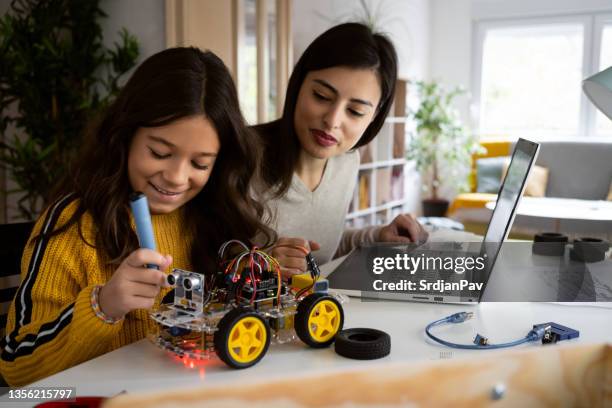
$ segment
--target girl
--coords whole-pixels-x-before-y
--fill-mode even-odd
[[[274,198],[268,202],[275,215],[276,230],[281,237],[272,253],[281,263],[285,276],[305,271],[304,246],[314,250],[317,261],[323,263],[346,253],[359,243],[376,241],[399,242],[423,241],[428,235],[411,215],[400,215],[388,226],[367,228],[360,230],[344,230],[344,220],[355,186],[359,164],[358,148],[372,141],[382,126],[393,102],[397,71],[397,57],[392,43],[385,37],[358,23],[347,23],[333,27],[314,40],[299,59],[289,81],[282,118],[256,127],[265,147],[263,172],[265,187]]]
[[[257,234],[272,242],[273,234],[260,220],[264,208],[249,196],[250,183],[257,167],[258,149],[240,113],[236,91],[230,75],[220,59],[211,53],[192,48],[176,48],[163,51],[147,59],[136,71],[108,110],[79,157],[75,173],[60,183],[58,197],[37,222],[22,259],[22,283],[10,308],[0,367],[2,374],[10,385],[26,384],[140,339],[146,335],[150,321],[147,310],[157,305],[170,289],[165,282],[165,273],[175,267],[207,273],[214,273],[216,253],[220,245],[230,239],[249,240]],[[158,251],[139,249],[129,208],[129,195],[135,191],[142,191],[148,198]],[[147,264],[159,265],[160,270],[145,268]]]

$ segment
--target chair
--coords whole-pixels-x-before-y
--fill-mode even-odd
[[[471,192],[467,193],[458,194],[453,201],[447,213],[451,215],[460,209],[484,209],[487,202],[496,200],[497,195],[488,193],[477,193],[477,160],[484,158],[510,156],[512,145],[511,141],[484,141],[480,144],[487,150],[486,153],[474,155],[472,159],[472,167],[470,177],[470,182]]]
[[[505,140],[489,140],[487,141],[482,141],[481,145],[487,150],[486,153],[473,155],[472,160],[472,166],[470,176],[470,186],[471,192],[467,193],[458,194],[450,205],[447,216],[464,224],[466,231],[482,235],[486,232],[487,223],[490,213],[485,207],[486,203],[497,199],[497,194],[485,193],[477,192],[478,184],[477,163],[478,159],[507,156],[510,156],[513,146],[512,142]]]
[[[25,222],[21,223],[7,224],[0,225],[0,264],[2,267],[0,270],[0,335],[4,336],[8,312],[11,303],[20,284],[20,267],[22,254],[31,232],[34,224],[33,222]]]
[[[11,304],[20,283],[20,267],[22,254],[35,222],[22,222],[24,223],[0,224],[0,264],[2,267],[0,270],[0,336],[4,336],[8,313]],[[5,387],[8,385],[2,376],[0,376],[0,387]]]

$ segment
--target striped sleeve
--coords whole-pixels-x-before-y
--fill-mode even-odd
[[[383,226],[370,226],[359,229],[345,229],[342,236],[334,257],[335,258],[348,254],[353,249],[360,245],[372,243],[377,241]]]
[[[7,382],[14,386],[24,385],[80,363],[108,351],[110,341],[120,330],[122,324],[110,325],[103,322],[94,313],[90,303],[90,297],[94,286],[89,279],[98,263],[95,259],[95,250],[86,244],[81,237],[76,224],[61,233],[50,238],[43,235],[62,225],[74,212],[77,206],[75,200],[68,196],[50,207],[37,223],[24,252],[21,268],[21,283],[9,310],[5,337],[1,341],[0,371]],[[34,239],[41,232],[41,238]]]

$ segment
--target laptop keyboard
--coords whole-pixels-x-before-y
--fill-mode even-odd
[[[440,281],[452,283],[464,279],[474,271],[466,267],[464,273],[458,274],[453,270],[442,269],[428,270],[422,270],[412,274],[406,271],[400,270],[393,270],[388,273],[391,280],[398,281],[404,279],[415,282],[419,290],[414,292],[416,298],[421,295],[424,296],[460,296],[462,292],[457,290],[422,290],[419,285],[422,280],[429,282],[435,282]],[[464,247],[464,243],[456,242],[449,242],[445,243],[436,243],[436,250],[427,249],[423,249],[423,247],[415,248],[406,252],[410,257],[418,257],[423,256],[429,258],[445,258],[453,256],[478,256],[478,254],[465,252]]]

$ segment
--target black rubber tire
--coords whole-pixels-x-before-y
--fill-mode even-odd
[[[220,321],[217,330],[214,335],[214,343],[216,352],[220,359],[230,367],[239,369],[251,367],[260,361],[266,353],[269,347],[271,334],[268,322],[259,315],[250,309],[240,307],[232,310],[225,315]],[[252,316],[257,318],[262,321],[266,330],[266,339],[264,349],[258,357],[252,361],[247,363],[242,363],[237,361],[230,355],[228,345],[228,338],[232,329],[237,322],[243,318],[248,316]]]
[[[336,353],[345,357],[353,359],[366,360],[376,359],[384,357],[390,354],[391,346],[391,337],[386,333],[379,330],[367,328],[354,328],[344,330],[338,333],[336,337],[335,348]]]
[[[589,263],[603,261],[606,257],[606,253],[610,247],[610,243],[604,240],[597,238],[591,238],[585,237],[583,238],[575,239],[573,243],[573,249],[570,253],[570,257],[572,260],[585,262]]]
[[[568,238],[566,235],[558,233],[542,233],[534,235],[534,241],[532,245],[532,252],[537,255],[550,256],[563,256],[565,252],[565,246],[568,242]]]
[[[316,348],[323,348],[327,347],[333,343],[337,333],[328,340],[324,342],[319,342],[311,337],[308,325],[308,318],[313,308],[320,302],[324,300],[329,300],[336,304],[340,313],[340,322],[338,328],[338,332],[342,331],[344,320],[344,314],[342,306],[335,298],[324,293],[312,293],[304,298],[298,305],[294,323],[295,330],[298,337],[305,343],[311,347]]]

